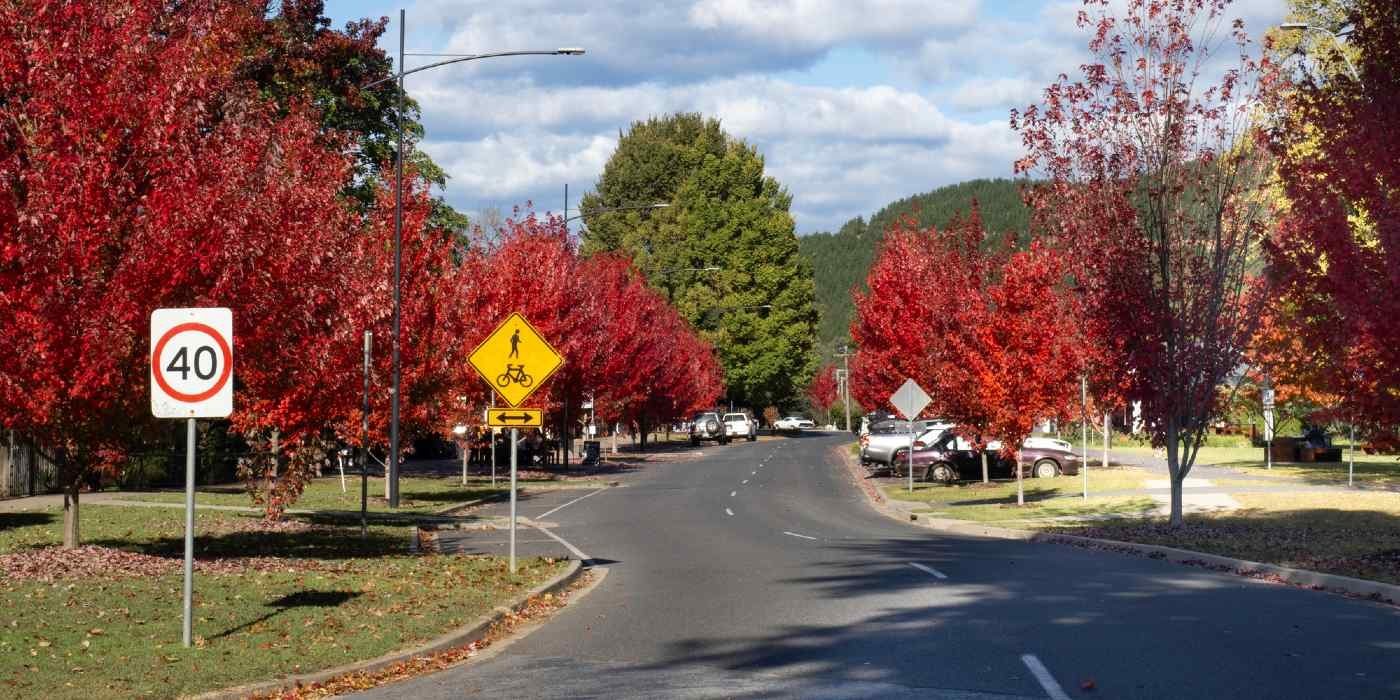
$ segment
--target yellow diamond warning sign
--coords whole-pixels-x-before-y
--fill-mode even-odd
[[[469,362],[510,406],[518,406],[546,381],[563,363],[563,358],[529,323],[522,315],[517,312],[509,315],[469,356]]]
[[[487,410],[487,425],[493,427],[541,427],[543,410],[539,409],[519,408],[493,408]]]

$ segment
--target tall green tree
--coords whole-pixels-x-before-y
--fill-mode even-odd
[[[799,254],[788,191],[764,172],[764,159],[754,147],[723,132],[719,122],[698,114],[677,114],[634,123],[621,140],[594,189],[581,203],[582,211],[665,203],[668,208],[587,215],[583,246],[585,253],[619,250],[631,256],[638,267],[718,352],[727,382],[727,397],[741,406],[798,405],[816,365],[813,349],[817,321],[811,265]]]

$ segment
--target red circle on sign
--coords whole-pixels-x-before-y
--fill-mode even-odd
[[[160,388],[171,397],[178,401],[192,403],[203,401],[217,394],[227,382],[231,373],[231,351],[227,343],[215,329],[203,323],[187,322],[172,327],[158,340],[152,354],[152,363],[153,377]],[[167,383],[160,367],[160,358],[166,344],[174,336],[185,331],[194,331],[204,333],[215,340],[223,356],[223,370],[211,389],[195,394],[184,393],[176,390]]]

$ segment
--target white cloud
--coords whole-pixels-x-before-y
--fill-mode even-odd
[[[732,29],[744,35],[782,44],[825,46],[852,41],[895,40],[917,38],[929,33],[965,29],[976,22],[979,3],[967,0],[699,0],[690,8],[689,19],[695,26],[705,29]]]
[[[560,209],[565,182],[581,196],[597,179],[622,130],[638,119],[693,110],[721,119],[727,131],[756,145],[764,155],[768,171],[791,191],[799,231],[833,230],[850,217],[870,214],[891,200],[974,177],[1008,176],[1022,146],[1004,119],[1008,109],[1034,103],[1058,73],[1078,74],[1089,35],[1074,26],[1079,0],[1055,0],[1031,8],[1020,0],[990,3],[956,0],[542,0],[418,0],[408,12],[410,48],[433,52],[464,53],[579,45],[589,49],[584,58],[534,57],[474,62],[411,76],[408,89],[421,104],[429,139],[423,146],[450,174],[447,199],[465,212],[535,202],[537,211]],[[1227,10],[1244,16],[1253,36],[1283,16],[1286,0],[1240,0]],[[384,44],[397,44],[393,26]]]

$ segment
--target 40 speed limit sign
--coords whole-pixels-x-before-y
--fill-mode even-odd
[[[151,315],[151,403],[153,415],[158,418],[218,418],[228,416],[232,410],[233,383],[232,379],[233,357],[232,312],[226,308],[184,308],[180,309],[158,309]]]

